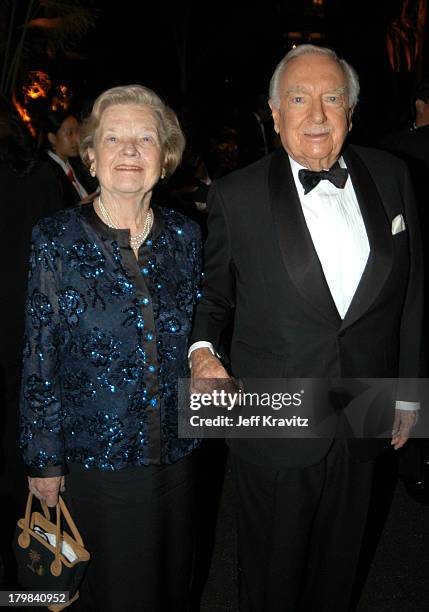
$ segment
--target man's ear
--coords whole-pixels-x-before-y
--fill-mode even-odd
[[[54,133],[50,132],[47,134],[47,138],[50,144],[54,150],[56,145],[57,139]]]
[[[418,98],[415,102],[415,107],[417,115],[418,114],[422,112],[425,104],[423,100],[419,99]]]
[[[279,110],[274,104],[271,98],[268,102],[271,111],[274,124],[274,129],[277,134],[279,133]]]
[[[347,120],[347,125],[349,133],[350,132],[353,126],[352,117],[353,117],[354,107],[352,107],[348,109],[346,116]]]
[[[427,103],[421,99],[417,99],[415,102],[416,118],[416,122],[420,125],[427,125],[429,118],[429,113],[428,111],[429,107],[429,103]]]

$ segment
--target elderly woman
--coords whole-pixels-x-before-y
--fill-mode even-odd
[[[196,224],[174,211],[154,205],[151,197],[158,180],[171,174],[179,164],[185,140],[174,112],[151,90],[139,85],[112,88],[100,95],[82,129],[81,156],[100,181],[101,192],[92,204],[65,210],[35,226],[28,293],[27,320],[22,393],[22,448],[29,471],[29,490],[52,506],[63,488],[92,558],[86,579],[96,611],[138,610],[142,611],[187,610],[193,550],[193,508],[196,468],[194,451],[199,441],[177,438],[177,378],[188,376],[187,342],[200,274],[200,240]]]

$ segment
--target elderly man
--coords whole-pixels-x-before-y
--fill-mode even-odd
[[[197,310],[190,352],[194,379],[229,377],[216,353],[220,335],[235,310],[230,362],[233,375],[244,378],[313,377],[321,378],[386,377],[417,377],[420,373],[420,336],[422,314],[421,259],[416,217],[408,173],[402,162],[383,152],[345,144],[359,92],[358,78],[354,70],[330,49],[304,45],[289,52],[278,65],[270,83],[270,105],[276,130],[284,148],[214,183],[209,198],[209,228],[203,297]],[[317,439],[229,439],[239,503],[240,612],[345,612],[348,608],[367,512],[375,457],[385,445],[381,440]],[[396,450],[408,439],[417,405],[400,396],[391,443]]]

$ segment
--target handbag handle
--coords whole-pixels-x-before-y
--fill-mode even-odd
[[[81,536],[79,532],[61,495],[59,495],[59,501],[57,505],[57,512],[58,510],[58,505],[62,514],[66,521],[66,522],[70,529],[75,540],[80,546],[85,547]]]
[[[23,548],[27,548],[30,543],[30,537],[29,533],[32,507],[33,495],[30,491],[27,500],[25,513],[23,530],[18,539],[19,543]],[[47,506],[45,502],[42,502],[42,508],[46,519],[50,521],[50,514]],[[33,528],[33,523],[30,527]]]
[[[80,546],[84,547],[82,538],[61,495],[59,495],[57,503],[55,507],[56,511],[56,534],[55,557],[50,567],[51,573],[55,576],[61,575],[62,565],[60,558],[62,545],[61,530],[61,512],[72,533],[75,540]],[[18,539],[19,544],[25,548],[29,546],[30,542],[30,537],[29,532],[33,495],[30,491],[28,497],[25,514],[23,530]],[[49,508],[44,500],[41,500],[41,505],[46,519],[49,521],[51,520]]]

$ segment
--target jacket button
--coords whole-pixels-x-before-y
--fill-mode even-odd
[[[338,333],[338,337],[343,337],[345,334],[346,333],[345,330],[340,330]]]

